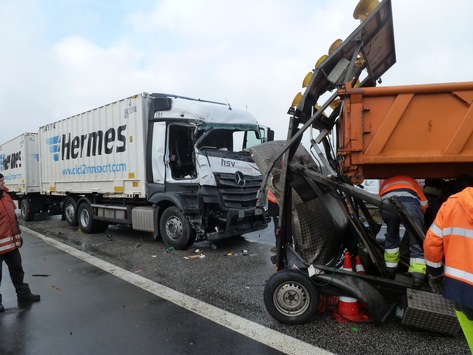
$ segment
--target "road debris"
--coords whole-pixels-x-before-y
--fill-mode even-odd
[[[205,258],[205,255],[201,254],[197,255],[193,255],[184,257],[184,259],[194,259]]]

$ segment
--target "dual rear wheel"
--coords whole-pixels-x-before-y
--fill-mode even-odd
[[[83,232],[88,234],[95,233],[103,232],[109,227],[109,223],[99,220],[93,219],[93,213],[92,208],[89,203],[83,202],[79,204],[77,212],[77,222],[80,228]]]
[[[22,199],[20,205],[21,216],[23,220],[28,222],[33,220],[35,216],[35,214],[32,210],[31,202],[27,199]]]
[[[78,224],[76,211],[77,207],[77,203],[74,199],[69,197],[65,200],[63,210],[64,217],[67,223],[71,226],[77,226]]]

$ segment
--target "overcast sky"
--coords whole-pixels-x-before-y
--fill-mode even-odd
[[[230,103],[233,107],[246,108],[256,116],[259,122],[275,129],[277,140],[286,138],[288,119],[287,111],[307,72],[313,69],[316,61],[337,38],[345,39],[360,23],[351,16],[358,0],[241,0],[237,1],[213,0],[0,0],[0,145],[26,131],[36,131],[41,126],[141,92],[161,92]],[[438,82],[473,81],[473,23],[471,19],[473,4],[472,0],[392,0],[397,62],[383,77],[382,86]]]

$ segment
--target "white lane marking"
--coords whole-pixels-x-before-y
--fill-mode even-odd
[[[20,226],[21,229],[51,245],[71,255],[130,283],[188,310],[250,338],[287,354],[291,354],[298,355],[302,354],[327,355],[332,353],[292,337],[286,335],[206,303],[133,273],[93,256],[23,226]]]

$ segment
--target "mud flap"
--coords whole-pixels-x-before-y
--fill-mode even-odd
[[[356,298],[367,306],[369,316],[373,319],[376,326],[382,324],[393,310],[395,305],[391,303],[387,303],[383,296],[370,284],[364,280],[346,275],[333,273],[324,273],[322,274],[313,275],[311,278],[322,291],[331,294],[350,296]],[[330,291],[324,290],[324,287],[330,288]]]

